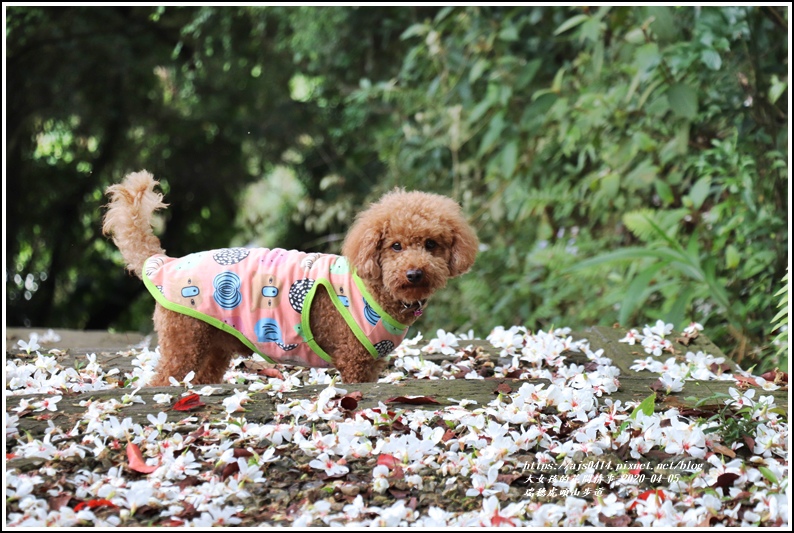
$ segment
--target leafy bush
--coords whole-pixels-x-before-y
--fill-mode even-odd
[[[378,147],[393,182],[449,191],[469,209],[488,248],[477,263],[476,276],[460,282],[452,295],[444,296],[452,312],[439,315],[482,327],[516,322],[543,329],[555,324],[639,323],[660,318],[682,326],[694,319],[708,324],[718,343],[731,349],[736,360],[761,361],[770,351],[765,331],[770,319],[769,294],[786,263],[786,180],[785,77],[786,43],[771,37],[783,12],[761,8],[600,7],[596,11],[537,8],[446,8],[435,17],[407,28],[402,37],[415,45],[406,54],[399,77],[362,89],[369,98],[393,104],[392,126],[385,130]],[[452,310],[453,300],[467,302]]]
[[[8,178],[9,214],[7,323],[75,327],[149,329],[151,301],[119,265],[119,257],[98,230],[103,188],[130,170],[147,168],[163,179],[171,207],[163,222],[163,246],[175,255],[206,248],[242,244],[294,247],[336,252],[356,210],[395,185],[446,193],[463,203],[485,247],[473,270],[438,295],[421,323],[427,331],[476,328],[482,334],[497,325],[523,324],[533,329],[611,323],[635,324],[663,319],[681,326],[693,320],[706,324],[713,340],[743,364],[773,366],[781,360],[768,329],[775,312],[770,300],[785,272],[787,253],[788,41],[788,10],[783,7],[538,7],[204,7],[58,8],[20,6],[8,8]]]

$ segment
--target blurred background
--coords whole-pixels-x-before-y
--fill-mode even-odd
[[[705,326],[705,333],[744,367],[787,365],[787,313],[779,314],[788,262],[788,9],[784,7],[6,7],[6,325],[149,331],[153,302],[140,281],[126,273],[117,250],[100,232],[104,189],[131,171],[148,169],[160,180],[170,207],[157,223],[163,246],[172,257],[210,248],[248,245],[337,252],[355,213],[394,185],[448,194],[461,203],[484,246],[473,270],[440,293],[414,331],[468,331],[484,337],[495,326],[525,325],[531,330],[616,324],[640,328],[661,318],[681,328],[696,320]]]

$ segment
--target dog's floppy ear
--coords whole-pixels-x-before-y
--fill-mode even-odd
[[[354,224],[347,234],[342,247],[342,253],[348,260],[360,277],[366,279],[377,279],[381,277],[380,258],[380,249],[382,245],[383,236],[380,227],[374,227],[360,217]]]
[[[449,269],[451,277],[459,276],[465,273],[470,269],[474,262],[478,251],[479,241],[474,231],[461,215],[458,220],[453,223],[453,234],[454,238],[449,261]]]

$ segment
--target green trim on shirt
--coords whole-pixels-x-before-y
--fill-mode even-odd
[[[269,363],[275,363],[275,361],[265,354],[260,351],[247,337],[238,330],[225,322],[186,306],[169,301],[154,283],[144,273],[143,278],[143,283],[158,303],[160,303],[166,309],[199,319],[221,330],[234,336],[255,353],[261,356]]]

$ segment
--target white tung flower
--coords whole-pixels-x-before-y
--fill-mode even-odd
[[[241,391],[235,389],[234,394],[224,399],[223,404],[227,413],[231,413],[244,411],[243,404],[248,402],[250,398],[247,390]]]
[[[324,470],[329,477],[334,477],[343,475],[349,472],[349,467],[339,464],[331,459],[327,453],[322,453],[315,459],[310,462],[308,465],[314,468]]]
[[[755,389],[749,389],[742,394],[736,388],[729,388],[729,393],[732,400],[727,402],[735,408],[740,409],[747,406],[752,407],[755,405],[755,401],[752,399],[755,394]]]
[[[29,341],[19,340],[17,345],[20,349],[25,350],[29,355],[33,351],[38,351],[41,347],[37,341],[38,336],[34,334],[30,337]]]
[[[57,403],[62,399],[62,395],[56,395],[42,400],[39,402],[35,402],[30,406],[34,407],[33,411],[41,411],[45,410],[52,411],[57,411]]]
[[[677,376],[671,375],[670,373],[666,373],[661,376],[659,380],[664,388],[666,394],[670,394],[674,392],[679,392],[683,389],[684,383],[682,378]]]
[[[453,333],[448,333],[441,329],[437,330],[437,337],[429,342],[428,345],[421,350],[426,353],[441,353],[445,355],[454,355],[456,352],[455,348],[458,346],[458,340]]]
[[[631,329],[623,338],[619,339],[619,342],[624,342],[630,345],[634,345],[639,337],[639,332],[635,329]]]

